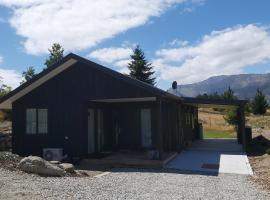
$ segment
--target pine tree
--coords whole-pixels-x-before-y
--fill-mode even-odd
[[[30,66],[32,67],[28,67],[25,72],[24,70],[22,74],[23,79],[21,83],[19,84],[22,84],[28,81],[34,77],[36,75],[34,67]]]
[[[228,100],[234,100],[238,98],[234,95],[234,91],[230,88],[230,85],[228,89],[229,90],[224,91],[223,95],[223,99]]]
[[[64,50],[60,44],[56,43],[53,44],[51,49],[47,49],[49,50],[50,54],[49,58],[46,60],[44,64],[48,67],[52,66],[54,64],[63,58]]]
[[[259,90],[258,88],[255,96],[252,102],[251,101],[251,106],[253,114],[258,115],[262,115],[266,113],[268,106],[269,106],[265,97],[265,96],[260,89]]]
[[[153,70],[152,64],[148,62],[145,58],[144,52],[142,50],[139,46],[135,46],[137,47],[133,50],[133,54],[131,56],[131,61],[128,65],[128,67],[130,71],[130,76],[139,80],[147,83],[154,86],[156,83],[155,81],[156,77],[152,77],[155,72]]]
[[[238,123],[239,117],[238,119],[237,110],[235,109],[227,109],[226,108],[225,113],[223,117],[228,124],[236,126]],[[224,91],[223,96],[222,94],[223,98],[223,99],[231,101],[229,100],[236,100],[237,98],[234,94],[234,92],[229,86],[228,90]]]

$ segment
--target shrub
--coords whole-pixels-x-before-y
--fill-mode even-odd
[[[270,155],[270,149],[269,147],[266,151],[266,154]]]

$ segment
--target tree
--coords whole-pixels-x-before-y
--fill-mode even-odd
[[[36,75],[34,67],[31,66],[27,68],[25,72],[24,70],[22,74],[23,79],[21,83],[19,84],[22,84],[28,81],[34,77]]]
[[[238,124],[238,120],[239,120],[238,116],[237,111],[236,109],[226,109],[223,117],[228,124],[235,126]],[[223,95],[222,96],[224,100],[236,100],[237,98],[234,94],[234,92],[229,86],[228,90],[224,91]]]
[[[226,89],[223,94],[223,99],[228,100],[234,100],[238,98],[234,95],[234,91],[230,88],[230,85],[227,91]]]
[[[266,113],[268,106],[267,100],[266,100],[265,96],[260,89],[259,90],[258,88],[255,96],[251,103],[251,106],[253,114],[258,115],[262,115]]]
[[[3,85],[2,77],[0,77],[0,86],[1,84],[0,89],[0,98],[5,95],[9,93],[12,89],[11,87],[4,84]]]
[[[2,84],[0,88],[0,97],[1,97],[9,93],[12,89],[11,87],[4,84]]]
[[[0,90],[0,98],[9,93],[12,89],[11,87],[4,84],[2,84],[2,77],[0,77],[0,85],[1,83]],[[3,109],[1,110],[0,111],[0,120],[9,120],[10,122],[11,118],[11,110]]]
[[[235,110],[225,110],[225,115],[223,117],[224,119],[227,123],[236,127],[238,123],[239,119],[238,114],[237,116],[237,111]]]
[[[49,50],[50,54],[49,58],[46,60],[44,64],[48,67],[47,68],[51,66],[55,63],[62,59],[63,58],[64,50],[60,44],[56,43],[53,44],[51,49],[47,49]]]
[[[133,50],[133,54],[131,56],[131,61],[128,65],[128,67],[130,71],[130,76],[139,80],[147,83],[154,86],[156,84],[155,80],[157,78],[152,76],[155,72],[153,70],[152,64],[148,62],[145,58],[144,52],[142,50],[139,46],[135,46],[137,47]]]

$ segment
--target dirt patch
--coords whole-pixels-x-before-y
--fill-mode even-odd
[[[270,148],[270,142],[268,138],[263,135],[261,135],[254,138],[253,139],[250,145],[247,150],[249,160],[254,173],[254,176],[250,177],[250,180],[256,183],[256,184],[259,188],[264,190],[270,193],[270,155],[266,154],[266,150]]]
[[[251,165],[254,172],[254,176],[250,178],[253,181],[257,184],[259,188],[266,190],[268,192],[270,192],[270,155],[264,154],[266,155],[261,156],[249,157],[249,160]]]

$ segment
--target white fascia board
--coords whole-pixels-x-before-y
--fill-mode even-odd
[[[70,67],[70,66],[74,65],[77,61],[78,60],[72,58],[67,61],[54,69],[47,74],[43,76],[28,86],[12,96],[4,101],[5,102],[0,103],[0,109],[12,109],[12,103],[38,87],[41,85],[54,77]]]

